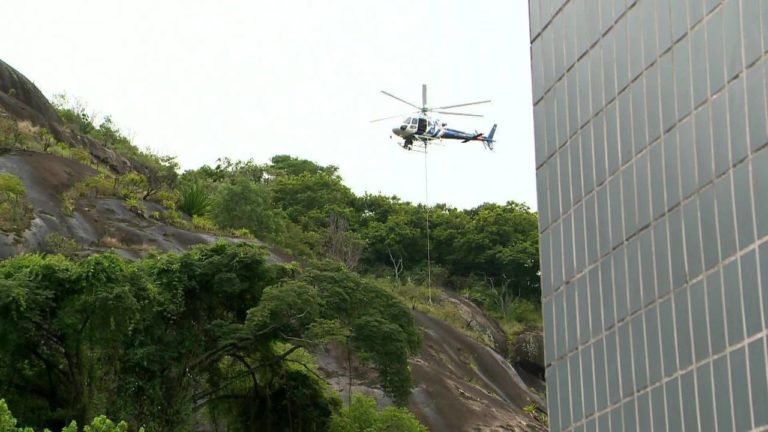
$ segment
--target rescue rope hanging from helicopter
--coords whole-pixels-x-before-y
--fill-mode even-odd
[[[427,264],[428,276],[427,281],[429,302],[431,306],[432,304],[431,275],[431,256],[430,233],[430,222],[429,218],[430,214],[429,195],[428,161],[428,153],[427,148],[425,145],[424,154],[425,189],[425,198],[426,220],[427,253]]]
[[[382,93],[418,110],[414,112],[417,116],[406,118],[400,126],[392,129],[393,134],[403,139],[402,147],[407,150],[413,150],[414,145],[423,147],[424,157],[425,185],[425,205],[427,248],[427,280],[429,301],[432,305],[431,274],[431,255],[429,189],[428,164],[428,146],[435,144],[438,139],[442,144],[443,139],[459,140],[463,143],[474,141],[482,142],[486,149],[493,150],[494,136],[497,124],[494,124],[487,136],[479,132],[470,133],[448,128],[446,123],[429,117],[429,113],[434,112],[441,114],[476,117],[483,117],[483,115],[452,112],[443,110],[492,102],[489,100],[444,106],[433,108],[427,107],[427,93],[426,84],[422,84],[422,107],[418,106],[383,90]],[[395,118],[403,115],[382,118],[370,121],[376,122]]]

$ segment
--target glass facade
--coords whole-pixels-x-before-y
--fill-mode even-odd
[[[550,426],[552,431],[742,431],[768,428],[768,169],[768,0],[530,0],[531,47],[546,369]]]

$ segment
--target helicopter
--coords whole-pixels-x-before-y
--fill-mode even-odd
[[[380,92],[386,95],[417,109],[413,115],[404,119],[401,125],[392,129],[393,134],[403,139],[400,146],[407,150],[412,150],[415,144],[424,147],[433,141],[447,139],[459,140],[463,143],[474,141],[481,141],[486,149],[493,150],[494,136],[497,127],[495,123],[487,135],[478,132],[470,133],[448,128],[446,123],[428,115],[433,112],[448,115],[452,115],[476,117],[482,117],[482,115],[452,112],[443,110],[492,102],[488,100],[437,107],[427,107],[427,86],[422,84],[422,106],[420,107],[403,99],[383,90]],[[373,120],[370,122],[377,122],[404,116],[398,115]]]

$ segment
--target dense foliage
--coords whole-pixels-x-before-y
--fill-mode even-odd
[[[128,262],[110,253],[73,261],[60,256],[24,255],[0,262],[0,392],[24,424],[60,429],[74,419],[80,425],[100,414],[146,426],[147,430],[188,430],[193,422],[207,419],[228,424],[231,430],[324,430],[341,403],[315,374],[303,349],[348,336],[353,350],[380,372],[385,391],[402,404],[411,390],[407,359],[418,347],[419,337],[411,315],[390,293],[333,264],[319,264],[302,273],[291,267],[268,264],[260,247],[221,243],[177,255],[151,256],[138,262]]]
[[[353,398],[350,406],[343,409],[340,413],[333,416],[330,428],[331,432],[359,432],[363,431],[370,432],[427,432],[427,430],[410,412],[403,408],[391,407],[378,411],[375,400],[366,396],[358,395]]]
[[[82,432],[127,432],[130,426],[125,422],[115,423],[105,416],[98,416],[93,419],[90,424],[84,426]],[[14,417],[9,409],[5,400],[0,399],[0,432],[32,432],[35,430],[30,427],[21,427],[17,425],[18,421]],[[61,429],[61,432],[76,432],[80,431],[76,421],[72,421],[65,427]],[[138,432],[144,432],[144,428],[139,428]],[[49,429],[45,429],[45,432],[50,432]]]

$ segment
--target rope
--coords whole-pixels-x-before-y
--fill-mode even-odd
[[[430,209],[429,205],[428,182],[428,177],[427,150],[428,146],[425,145],[425,191],[426,222],[427,244],[427,257],[428,277],[427,281],[428,287],[429,303],[432,304],[431,276],[430,235],[429,217]]]

